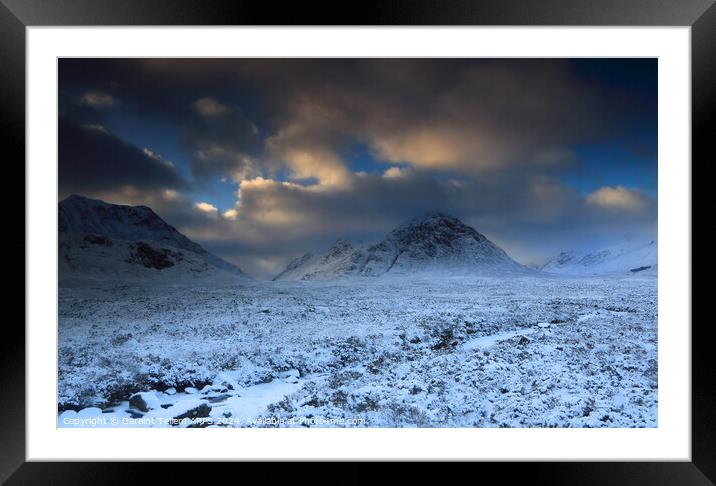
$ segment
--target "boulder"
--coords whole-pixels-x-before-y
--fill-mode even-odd
[[[176,420],[191,419],[209,417],[212,407],[205,403],[200,404],[173,418]]]
[[[156,395],[152,392],[141,392],[135,394],[130,397],[129,402],[130,407],[143,412],[148,412],[149,410],[159,408],[159,400]]]

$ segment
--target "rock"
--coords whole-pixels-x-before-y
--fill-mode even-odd
[[[541,322],[536,325],[541,328],[546,328],[550,327],[550,324],[546,322]]]
[[[129,403],[130,407],[134,408],[145,413],[152,409],[159,408],[159,401],[156,395],[152,392],[141,392],[135,394],[130,397]]]
[[[529,343],[530,341],[527,337],[523,336],[521,336],[518,342],[518,345],[523,346]]]
[[[295,369],[291,369],[283,373],[285,382],[293,384],[298,383],[300,375],[300,374],[299,370]]]
[[[200,392],[194,387],[188,387],[186,388],[185,388],[184,392],[188,394],[197,394]]]
[[[201,418],[208,417],[212,407],[205,403],[203,403],[173,418],[176,420]]]
[[[217,403],[222,402],[231,397],[231,395],[227,394],[223,393],[225,394],[221,394],[210,396],[208,396],[207,399],[210,403]]]
[[[212,385],[218,387],[226,388],[228,390],[233,390],[238,388],[238,385],[229,373],[219,373],[212,381]],[[223,393],[223,391],[220,392]]]
[[[170,395],[174,395],[177,393],[176,388],[172,387],[170,387],[164,391],[165,394]]]
[[[215,384],[211,384],[213,385],[209,385],[205,386],[202,390],[202,393],[216,392],[219,393],[225,393],[229,390],[228,389],[225,385]]]
[[[143,412],[148,412],[149,410],[146,402],[139,393],[131,397],[129,401],[130,407],[134,408]]]
[[[132,419],[138,419],[143,417],[143,415],[139,413],[138,413],[134,410],[131,409],[127,409],[126,412],[130,417]]]

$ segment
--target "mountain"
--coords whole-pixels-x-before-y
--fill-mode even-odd
[[[357,247],[344,240],[339,240],[326,252],[319,255],[307,254],[291,262],[284,271],[277,275],[273,280],[296,280],[329,279],[353,276],[371,276],[416,274],[445,275],[478,274],[489,275],[523,274],[535,272],[517,263],[500,248],[474,229],[457,219],[441,213],[436,213],[412,220],[394,229],[379,243],[365,247]]]
[[[656,240],[641,241],[627,240],[618,244],[595,251],[587,252],[564,251],[547,262],[541,269],[546,272],[564,275],[656,275],[658,270],[658,245]]]
[[[149,207],[117,205],[76,195],[72,195],[60,202],[58,212],[59,246],[59,275],[62,282],[91,280],[96,281],[138,280],[177,283],[204,278],[216,279],[227,282],[250,279],[238,267],[212,254],[168,224]]]

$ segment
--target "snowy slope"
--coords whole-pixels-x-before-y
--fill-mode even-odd
[[[274,280],[300,280],[329,279],[353,276],[368,276],[399,275],[423,273],[434,275],[491,274],[529,273],[533,271],[515,262],[500,248],[474,229],[455,218],[442,214],[431,214],[410,221],[394,229],[379,243],[366,247],[356,247],[344,240],[339,240],[326,253],[318,255],[307,254],[291,262]]]
[[[595,251],[589,252],[564,251],[550,260],[542,267],[542,271],[564,275],[655,275],[658,270],[658,245],[656,240],[642,241],[635,241],[629,240],[622,243]]]
[[[148,207],[116,205],[93,199],[72,195],[60,202],[58,216],[59,238],[59,279],[64,282],[100,281],[107,280],[140,280],[151,282],[181,283],[199,278],[208,278],[229,281],[250,278],[237,267],[210,253],[168,224]]]
[[[291,261],[283,271],[272,280],[324,280],[358,274],[365,259],[364,249],[355,246],[346,240],[340,239],[333,244],[325,253],[316,255],[308,253]]]

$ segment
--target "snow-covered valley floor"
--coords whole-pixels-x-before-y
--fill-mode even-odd
[[[253,283],[221,288],[108,286],[99,288],[61,288],[59,302],[59,427],[126,426],[202,426],[473,427],[655,427],[657,423],[657,277],[609,278],[462,278]]]

